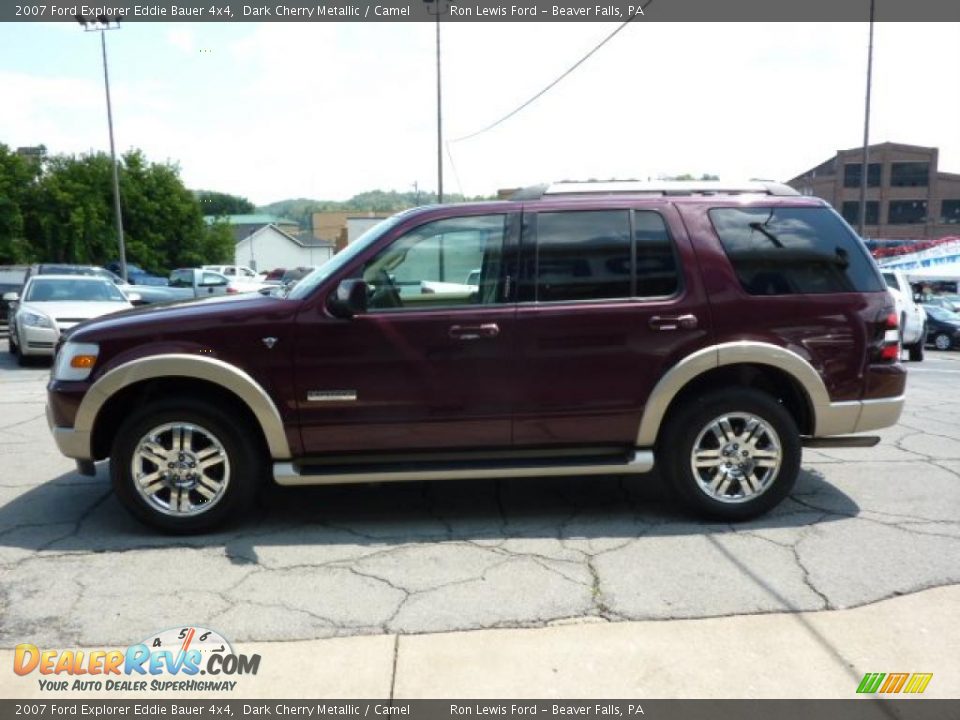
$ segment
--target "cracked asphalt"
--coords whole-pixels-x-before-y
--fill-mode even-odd
[[[534,627],[568,622],[692,618],[852,607],[960,580],[960,353],[931,353],[923,364],[911,363],[907,406],[900,424],[881,433],[883,442],[873,449],[805,450],[802,475],[794,493],[775,511],[756,521],[735,525],[701,523],[686,517],[664,498],[656,477],[418,483],[286,489],[270,488],[255,515],[219,534],[185,538],[163,537],[129,519],[111,493],[103,465],[95,478],[82,477],[57,451],[43,419],[47,366],[18,369],[0,340],[0,648],[27,641],[46,647],[134,643],[161,629],[191,624],[215,629],[233,641],[308,639],[361,634],[414,633],[501,627]]]

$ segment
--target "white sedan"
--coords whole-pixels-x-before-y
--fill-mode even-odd
[[[28,280],[20,295],[9,293],[3,296],[4,301],[13,303],[9,342],[10,352],[17,356],[19,364],[23,365],[28,357],[41,356],[53,356],[58,339],[63,332],[86,320],[133,307],[131,301],[139,298],[123,294],[111,281],[95,276],[67,275],[35,275]]]

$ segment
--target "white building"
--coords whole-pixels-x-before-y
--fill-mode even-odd
[[[277,268],[289,269],[298,267],[319,266],[332,257],[334,250],[333,244],[327,241],[295,238],[271,223],[258,229],[236,242],[234,264],[245,265],[259,272],[268,272]]]

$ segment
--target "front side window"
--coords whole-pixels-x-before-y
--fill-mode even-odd
[[[776,295],[879,291],[885,289],[882,280],[860,240],[838,216],[826,208],[771,207],[715,208],[709,211],[710,218],[744,290],[751,295]]]
[[[501,270],[507,219],[507,215],[486,215],[443,219],[420,226],[398,238],[365,265],[362,272],[363,279],[370,287],[368,310],[410,309],[482,305],[499,303]]]

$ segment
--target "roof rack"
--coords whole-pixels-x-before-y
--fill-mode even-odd
[[[749,181],[733,183],[717,181],[678,181],[658,180],[651,181],[564,182],[532,186],[520,189],[511,196],[511,200],[536,200],[549,196],[572,195],[593,195],[640,194],[666,196],[712,195],[758,194],[774,196],[797,196],[801,193],[786,184],[769,181]]]

